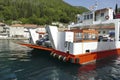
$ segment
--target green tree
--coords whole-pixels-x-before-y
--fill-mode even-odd
[[[1,19],[4,19],[6,23],[7,21],[10,22],[12,20],[20,20],[24,23],[39,24],[37,25],[51,24],[51,22],[55,21],[65,23],[69,23],[71,21],[75,21],[75,15],[78,14],[79,14],[83,12],[88,11],[86,8],[82,7],[75,7],[70,5],[66,3],[62,0],[0,0],[0,15]]]

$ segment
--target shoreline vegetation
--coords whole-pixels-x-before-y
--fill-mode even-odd
[[[72,6],[66,3],[62,0],[49,0],[51,1],[47,0],[0,0],[0,22],[3,22],[7,24],[12,24],[12,21],[21,21],[23,25],[24,24],[33,24],[42,25],[49,24],[49,25],[53,22],[59,22],[64,23],[75,22],[76,18],[75,15],[80,14],[83,12],[85,12],[89,10],[83,7],[78,7]]]

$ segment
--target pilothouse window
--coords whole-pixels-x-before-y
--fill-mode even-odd
[[[104,15],[104,13],[101,13],[101,17],[105,16]]]
[[[84,20],[93,19],[93,14],[87,14],[89,15],[84,15]]]
[[[90,14],[90,19],[93,19],[93,14]]]
[[[87,18],[86,14],[85,16],[84,14],[84,20],[88,19]]]
[[[89,15],[87,15],[87,19],[89,19]]]

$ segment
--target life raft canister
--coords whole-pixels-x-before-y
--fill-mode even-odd
[[[105,19],[107,19],[108,21],[109,18],[108,14],[107,16],[106,14]]]

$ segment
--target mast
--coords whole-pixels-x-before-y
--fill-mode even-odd
[[[95,9],[93,10],[97,10],[98,4],[98,0],[95,0],[95,6],[94,4]]]
[[[98,4],[98,0],[95,0],[95,4],[89,7],[90,11],[94,11],[97,10]]]

